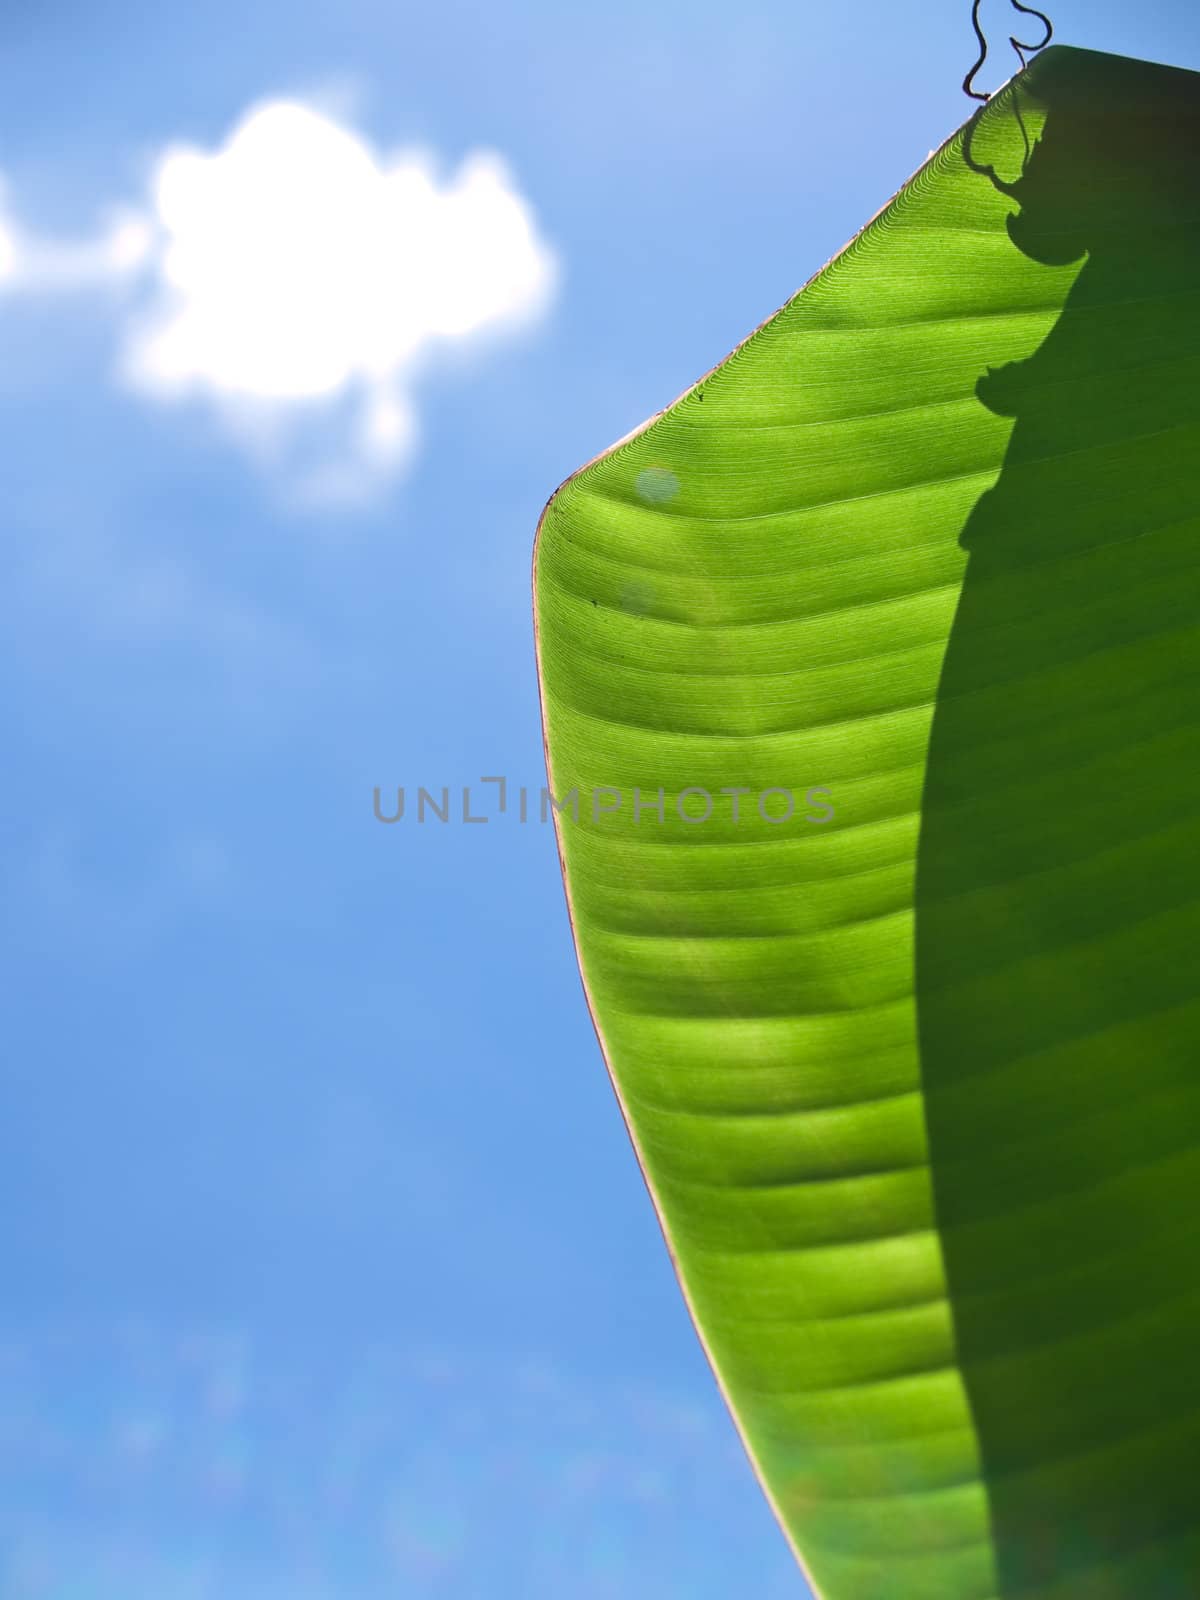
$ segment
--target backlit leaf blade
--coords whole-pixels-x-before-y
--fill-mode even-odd
[[[1200,566],[1200,93],[1192,73],[1053,47],[990,102],[808,286],[697,387],[563,485],[544,513],[534,562],[538,655],[552,791],[581,798],[558,822],[574,934],[596,1028],[694,1319],[765,1489],[816,1590],[831,1600],[1119,1600],[1200,1593],[1195,1477],[1200,1460],[1200,993],[1195,952],[1200,931]],[[685,821],[676,801],[689,788],[714,796],[711,817]]]

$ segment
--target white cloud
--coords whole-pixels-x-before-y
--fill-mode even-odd
[[[19,248],[15,233],[7,219],[0,213],[0,286],[4,286],[12,282],[16,277],[19,259]]]
[[[0,291],[45,292],[88,288],[129,278],[148,263],[154,234],[147,216],[129,210],[112,212],[106,224],[94,238],[77,241],[46,241],[24,231],[12,217],[4,187],[0,181]]]
[[[155,399],[205,396],[255,454],[279,462],[302,434],[309,454],[304,477],[313,494],[344,497],[370,489],[402,466],[412,453],[417,431],[414,391],[421,373],[441,347],[531,323],[546,307],[554,289],[557,264],[503,160],[490,152],[474,152],[443,180],[429,155],[411,150],[381,159],[358,133],[323,111],[296,101],[275,100],[251,108],[216,150],[171,144],[155,163],[144,211],[117,217],[100,237],[81,245],[51,247],[26,238],[0,213],[0,289],[79,287],[117,278],[138,279],[143,290],[124,325],[121,370],[126,382]],[[323,433],[322,448],[312,452],[314,421]]]

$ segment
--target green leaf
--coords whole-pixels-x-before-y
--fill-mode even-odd
[[[1054,47],[993,98],[786,307],[666,411],[568,480],[544,512],[534,561],[538,650],[551,789],[582,802],[556,819],[581,970],[601,1044],[693,1318],[767,1494],[815,1589],[830,1600],[1177,1600],[1200,1593],[1200,972],[1200,173],[1200,81],[1193,73]],[[684,821],[676,802],[684,789],[708,791],[712,816]]]

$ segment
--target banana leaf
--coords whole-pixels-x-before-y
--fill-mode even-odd
[[[815,1592],[829,1600],[1177,1600],[1200,1595],[1200,193],[1200,75],[1117,57],[1052,46],[994,96],[786,306],[667,409],[567,480],[545,508],[534,557],[537,652],[552,803],[581,973],[600,1044],[692,1318],[762,1486]]]

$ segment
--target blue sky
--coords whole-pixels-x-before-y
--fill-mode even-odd
[[[376,824],[371,789],[543,780],[529,608],[530,544],[541,505],[561,478],[697,378],[841,246],[967,113],[958,85],[973,55],[967,5],[612,4],[597,8],[214,2],[203,8],[50,0],[0,15],[0,169],[10,274],[0,271],[4,787],[0,793],[7,1090],[0,1128],[0,1600],[290,1600],[802,1597],[804,1590],[745,1465],[685,1316],[599,1057],[576,976],[549,827]],[[502,157],[514,291],[475,338],[437,334],[364,379],[387,298],[329,293],[361,311],[320,398],[231,391],[207,344],[176,387],[136,376],[136,350],[170,317],[153,187],[168,151],[218,155],[257,107],[302,105],[370,157],[365,210],[398,152],[418,151],[443,198],[477,150]],[[1200,24],[1185,0],[1059,2],[1052,9],[1060,40],[1200,67]],[[503,250],[488,208],[469,212],[467,295],[488,296]],[[380,393],[401,405],[401,437],[363,445]],[[240,308],[255,339],[292,278],[286,260],[266,301]],[[308,243],[340,235],[322,212]],[[334,206],[340,179],[304,200]]]

